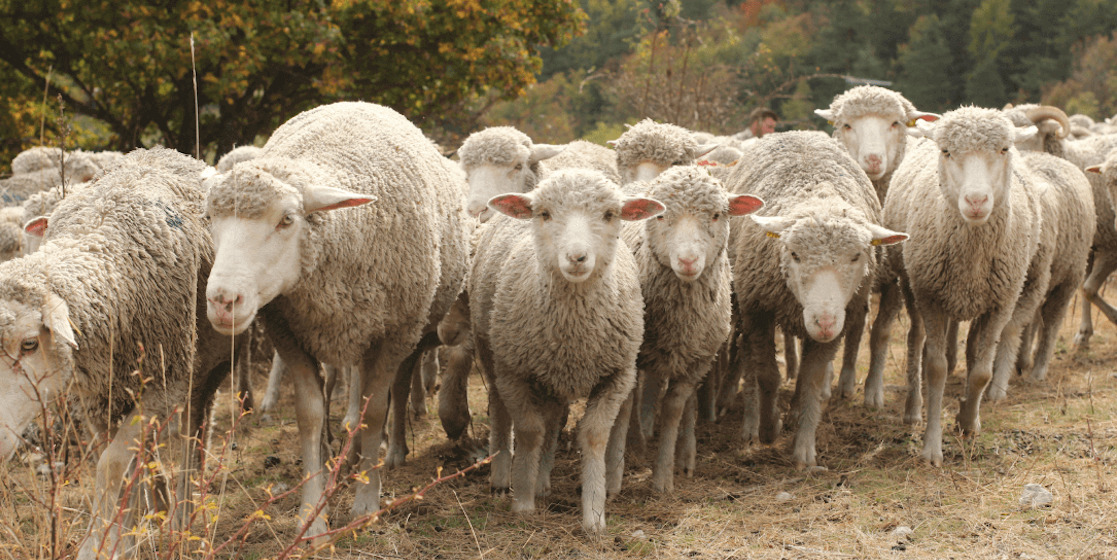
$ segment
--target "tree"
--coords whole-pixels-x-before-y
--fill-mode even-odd
[[[1010,0],[986,0],[974,11],[971,21],[969,51],[976,63],[967,78],[966,87],[966,97],[975,104],[988,107],[998,107],[1004,104],[1008,96],[1006,82],[1001,73],[1006,66],[1006,61],[1001,57],[1009,48],[1014,36],[1013,31],[1014,20],[1010,9]]]
[[[918,107],[927,111],[944,111],[951,105],[950,76],[949,71],[952,60],[952,54],[942,29],[942,23],[936,14],[922,16],[913,24],[909,32],[909,42],[900,47],[898,56],[899,74],[896,83],[896,88]]]
[[[1070,77],[1065,81],[1052,85],[1042,99],[1044,103],[1064,107],[1069,114],[1082,113],[1097,119],[1107,118],[1117,114],[1117,32],[1107,37],[1099,37],[1089,43],[1083,48],[1075,49],[1074,56],[1073,70]]]

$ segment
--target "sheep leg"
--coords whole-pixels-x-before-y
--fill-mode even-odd
[[[1020,374],[1031,370],[1034,362],[1033,357],[1034,348],[1033,347],[1037,333],[1042,330],[1043,316],[1041,307],[1026,327],[1021,338],[1021,342],[1019,350],[1017,354],[1016,369]]]
[[[679,435],[679,428],[687,401],[694,396],[695,388],[694,383],[685,379],[676,378],[670,382],[668,389],[663,401],[660,413],[656,447],[658,452],[652,475],[652,487],[654,491],[661,493],[672,492],[677,442]]]
[[[1036,381],[1043,381],[1046,377],[1048,367],[1054,351],[1059,329],[1070,306],[1074,294],[1075,286],[1063,284],[1057,287],[1050,292],[1041,310],[1039,337],[1035,352],[1034,363],[1029,374],[1029,379]]]
[[[816,433],[821,414],[821,406],[823,385],[826,381],[826,366],[831,364],[838,350],[838,341],[822,344],[810,339],[804,339],[802,360],[797,381],[802,388],[800,395],[796,434],[794,440],[792,456],[797,465],[809,467],[816,465]]]
[[[943,458],[942,447],[942,403],[947,373],[946,348],[950,320],[940,310],[924,310],[920,315],[926,333],[923,369],[927,379],[927,417],[922,458],[933,466],[941,466]],[[909,346],[909,360],[918,358]],[[909,392],[912,380],[909,376]],[[913,317],[913,330],[916,322]]]
[[[665,387],[666,381],[662,375],[653,371],[644,371],[643,376],[643,384],[640,397],[640,417],[639,428],[641,432],[640,438],[645,440],[654,436],[655,432],[656,413]]]
[[[956,419],[964,435],[974,435],[980,432],[980,403],[984,392],[992,379],[994,362],[999,344],[998,340],[1010,321],[1013,309],[992,311],[970,325],[972,330],[978,330],[971,340],[975,343],[973,365],[967,373],[966,392]],[[1018,337],[1018,332],[1009,332],[1014,337]]]
[[[512,459],[511,482],[513,493],[512,511],[524,513],[533,511],[535,506],[536,489],[542,449],[547,427],[543,404],[536,397],[528,383],[514,373],[504,372],[496,375],[496,388],[507,407],[515,427],[515,453]]]
[[[737,397],[740,389],[741,371],[739,364],[740,355],[737,331],[734,329],[725,344],[725,369],[724,378],[720,381],[717,411],[720,416],[728,413]]]
[[[277,403],[279,398],[280,384],[286,367],[278,351],[273,354],[272,366],[269,372],[267,384],[264,397],[260,404],[260,411],[266,411],[273,409]]]
[[[490,419],[490,431],[489,454],[494,456],[491,464],[490,477],[491,493],[499,495],[505,494],[510,490],[512,461],[512,419],[509,410],[497,388],[496,380],[493,374],[493,358],[487,342],[478,338],[475,342],[476,354],[483,377],[487,386],[488,404],[488,412]]]
[[[405,359],[415,354],[400,345],[373,345],[362,361],[361,368],[361,397],[366,400],[360,433],[361,454],[358,472],[367,473],[367,483],[355,482],[357,487],[351,512],[355,518],[378,512],[381,489],[381,475],[378,467],[379,453],[389,409],[389,392],[398,377]],[[407,372],[415,365],[413,361],[408,365]],[[399,403],[406,408],[406,398]]]
[[[96,478],[94,492],[93,514],[86,539],[77,556],[79,560],[91,560],[104,557],[115,558],[124,552],[121,548],[120,526],[115,520],[121,499],[120,494],[128,466],[134,457],[145,422],[141,421],[132,422],[130,417],[120,425],[112,440],[101,454],[96,465]],[[142,415],[137,411],[130,416]]]
[[[838,383],[838,394],[841,399],[851,399],[855,393],[857,384],[856,373],[856,365],[860,345],[864,332],[869,309],[869,282],[861,288],[865,292],[864,296],[858,296],[854,298],[864,298],[854,305],[852,312],[847,315],[842,365]]]
[[[233,373],[234,377],[234,393],[241,404],[241,409],[245,411],[255,409],[254,392],[251,377],[251,365],[249,358],[251,352],[252,336],[253,329],[249,328],[242,338],[245,342],[236,346],[235,351],[236,359]]]
[[[642,427],[642,420],[641,415],[644,401],[643,390],[647,383],[646,373],[638,368],[636,381],[632,396],[633,404],[630,411],[630,428],[627,434],[626,450],[634,460],[641,462],[645,454],[647,445],[647,437]]]
[[[864,398],[864,406],[874,408],[883,408],[883,378],[892,326],[896,319],[902,303],[900,287],[894,282],[886,282],[881,284],[881,292],[877,314],[872,325],[870,335],[870,364],[868,374],[865,381]]]
[[[1006,398],[1008,386],[1015,367],[1017,354],[1020,346],[1024,328],[1014,321],[1009,323],[1002,333],[995,357],[992,377],[985,394],[986,398],[991,402],[1000,402]]]
[[[958,334],[959,328],[959,322],[951,320],[949,324],[947,335],[945,351],[945,355],[947,362],[947,376],[951,375],[955,372],[957,363]],[[967,364],[968,362],[968,353],[967,355]]]
[[[906,370],[907,395],[903,417],[903,423],[913,425],[919,422],[922,416],[923,400],[923,387],[925,368],[925,341],[926,334],[924,322],[914,303],[914,299],[907,285],[900,285],[909,315],[910,326],[907,338]]]
[[[605,480],[607,496],[614,496],[621,490],[624,467],[624,458],[627,435],[630,425],[631,411],[633,407],[635,390],[630,390],[618,410],[617,415],[610,429],[608,442],[605,453]]]
[[[355,430],[359,428],[362,407],[364,403],[361,393],[362,389],[361,367],[350,366],[342,369],[340,375],[346,377],[348,381],[347,410],[345,415],[342,421],[342,425],[346,431]]]
[[[544,444],[540,460],[539,471],[536,487],[536,497],[543,497],[548,496],[551,488],[551,477],[560,434],[564,426],[568,410],[568,406],[548,400],[542,404],[546,430]]]
[[[427,413],[426,396],[433,392],[440,367],[438,355],[438,347],[427,350],[422,354],[417,374],[412,378],[411,399],[411,409],[413,414],[419,418]]]
[[[720,383],[725,377],[727,358],[724,353],[726,346],[724,343],[715,355],[708,373],[698,386],[696,393],[696,407],[699,403],[705,421],[715,422],[717,418],[717,403]]]
[[[1100,297],[1099,290],[1113,271],[1117,269],[1117,255],[1095,252],[1093,265],[1083,285],[1083,293],[1085,300],[1097,308],[1113,323],[1117,323],[1117,310]],[[1091,311],[1088,306],[1084,303],[1082,325],[1075,342],[1081,348],[1088,347],[1089,338],[1092,334],[1092,324],[1088,323]]]
[[[784,347],[786,378],[793,381],[797,376],[799,369],[799,347],[797,343],[797,339],[792,335],[785,332],[783,336],[784,340]]]
[[[615,431],[619,413],[629,398],[635,384],[635,369],[624,372],[619,372],[605,379],[592,390],[587,402],[578,437],[582,453],[582,487],[583,527],[588,533],[599,534],[605,531],[605,503],[607,496],[607,479],[614,482],[618,489],[623,467],[623,448],[612,450],[613,459],[607,465],[606,454],[609,443],[622,445],[627,434],[619,433],[621,428],[627,428],[627,422],[622,421]],[[612,467],[614,472],[607,472],[607,467]],[[519,433],[519,424],[517,424],[517,438]]]
[[[687,402],[683,412],[681,425],[676,450],[676,465],[682,465],[682,473],[689,478],[693,476],[696,466],[696,444],[695,427],[697,416],[697,398],[693,395]]]
[[[445,432],[450,440],[456,440],[460,438],[470,423],[471,416],[468,401],[468,379],[473,361],[472,351],[465,344],[449,347],[446,367],[442,374],[441,386],[438,393],[438,415]]]
[[[742,329],[742,340],[740,365],[744,382],[744,438],[747,444],[757,440],[763,443],[773,443],[780,431],[780,416],[778,408],[778,390],[780,382],[779,370],[775,360],[774,323],[769,319],[754,318],[747,329]]]

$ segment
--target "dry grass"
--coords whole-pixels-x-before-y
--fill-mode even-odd
[[[676,478],[676,493],[664,497],[651,492],[649,464],[628,464],[623,492],[607,505],[608,537],[590,538],[580,528],[579,455],[564,439],[555,465],[552,494],[533,516],[511,514],[508,498],[490,496],[486,469],[433,488],[424,500],[403,505],[369,528],[343,537],[331,548],[311,554],[317,558],[718,558],[1117,558],[1116,478],[1117,454],[1117,329],[1100,318],[1091,350],[1075,355],[1068,350],[1078,323],[1076,316],[1066,322],[1047,384],[1033,386],[1016,379],[1005,403],[983,406],[983,434],[965,441],[951,431],[962,379],[957,374],[947,382],[945,468],[929,468],[918,459],[923,427],[907,428],[899,421],[902,406],[903,322],[896,329],[886,380],[886,407],[878,412],[861,407],[859,393],[852,403],[832,400],[820,424],[818,450],[826,471],[798,471],[786,458],[787,432],[774,447],[741,448],[739,410],[715,424],[699,424],[697,473],[692,479]],[[218,461],[226,470],[208,498],[221,509],[208,520],[215,544],[233,535],[272,492],[296,486],[302,474],[291,395],[286,395],[276,412],[244,418],[235,434],[221,434],[231,423],[234,408],[225,390],[218,405],[217,448],[229,436],[236,441]],[[49,491],[49,479],[39,476],[24,456],[0,471],[0,558],[49,557],[49,511],[37,501]],[[440,467],[450,473],[476,460],[476,449],[447,443],[434,414],[412,420],[408,430],[411,452],[407,466],[385,473],[385,500],[403,496],[432,481]],[[295,538],[297,491],[264,509],[269,517],[252,523],[244,544],[228,549],[220,557],[269,558],[277,556]],[[63,541],[75,544],[86,528],[92,472],[87,461],[70,470],[70,484],[61,489]],[[471,434],[480,442],[487,436],[484,389],[474,375],[470,396],[475,415]],[[1040,509],[1023,509],[1017,501],[1026,483],[1040,483],[1054,494],[1054,504]],[[335,528],[345,523],[353,491],[344,488],[332,503]],[[336,427],[344,410],[337,399],[330,413]],[[906,537],[892,533],[899,526],[914,530]],[[867,369],[867,351],[862,351],[861,378]],[[791,386],[784,384],[785,406]],[[784,491],[791,499],[776,499]]]

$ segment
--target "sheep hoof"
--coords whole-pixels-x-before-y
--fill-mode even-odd
[[[883,407],[883,390],[880,388],[874,388],[872,389],[867,389],[864,396],[864,407],[878,409]]]
[[[940,447],[932,447],[930,448],[925,448],[922,454],[923,460],[933,467],[941,467],[943,462],[943,455]]]
[[[1089,349],[1089,341],[1092,335],[1092,332],[1083,331],[1079,331],[1073,341],[1073,346],[1076,351],[1084,351]]]
[[[510,487],[498,487],[494,486],[490,488],[491,495],[498,497],[508,495],[510,491]]]

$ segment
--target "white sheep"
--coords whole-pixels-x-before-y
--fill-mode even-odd
[[[753,194],[766,202],[761,214],[732,224],[730,250],[739,315],[740,363],[745,381],[744,439],[770,443],[777,437],[780,423],[776,400],[780,377],[776,362],[774,334],[776,327],[803,340],[802,359],[796,390],[798,425],[792,455],[798,465],[816,465],[815,434],[820,415],[821,396],[827,364],[834,358],[846,327],[846,316],[865,305],[876,264],[875,247],[902,242],[907,235],[881,227],[880,204],[869,180],[845,150],[822,132],[792,132],[767,135],[747,145],[742,159],[749,165],[739,165],[726,181],[730,192]],[[757,384],[761,395],[756,403]]]
[[[125,469],[134,456],[145,421],[131,421],[134,415],[168,420],[176,408],[188,412],[172,432],[181,437],[200,438],[214,391],[228,371],[230,341],[207,328],[202,334],[197,327],[204,316],[204,279],[212,262],[211,242],[202,218],[201,162],[168,149],[137,150],[88,187],[63,201],[52,215],[48,239],[36,253],[0,264],[0,336],[10,357],[0,364],[0,386],[5,387],[0,405],[0,458],[10,456],[24,428],[41,409],[35,397],[52,398],[64,391],[77,413],[99,433],[109,431],[110,443],[98,459],[90,536],[80,548],[78,558],[93,558],[114,550],[126,551],[115,515]],[[179,496],[185,499],[192,452],[180,458]],[[197,440],[172,442],[169,453],[196,448]],[[189,505],[185,502],[178,507],[180,517]],[[132,375],[139,366],[145,375]]]
[[[645,119],[628,128],[618,139],[608,142],[615,148],[616,168],[620,175],[620,185],[636,181],[649,181],[669,167],[677,165],[688,165],[694,162],[701,156],[716,148],[717,144],[699,144],[691,131],[669,123],[658,123],[650,119]]]
[[[677,439],[682,450],[679,457],[684,474],[693,475],[695,464],[696,387],[703,381],[730,334],[730,298],[732,278],[727,251],[730,217],[747,215],[760,208],[764,202],[751,195],[729,195],[722,184],[699,166],[674,166],[655,178],[650,184],[634,183],[625,188],[629,193],[639,192],[666,205],[667,209],[654,220],[626,224],[623,234],[636,259],[644,302],[644,337],[637,363],[647,386],[654,388],[643,395],[653,398],[659,395],[661,386],[667,385],[658,415],[657,444],[658,454],[653,468],[652,485],[657,492],[672,491]],[[641,424],[650,423],[653,406],[640,407],[649,417],[629,428],[631,432],[642,436]],[[684,428],[680,437],[680,420]]]
[[[511,126],[488,127],[467,137],[457,152],[460,163],[467,176],[469,191],[467,210],[470,215],[479,217],[483,223],[494,214],[486,205],[489,199],[498,194],[512,192],[528,192],[549,173],[559,169],[573,168],[598,170],[614,181],[618,180],[614,155],[608,148],[585,141],[574,141],[567,145],[536,144],[525,134]]]
[[[359,443],[362,455],[358,469],[368,473],[368,483],[359,483],[352,509],[354,516],[378,511],[381,482],[376,465],[391,386],[399,371],[410,371],[423,343],[456,298],[468,268],[468,234],[462,200],[462,178],[412,123],[391,109],[368,103],[351,102],[326,105],[301,113],[277,129],[258,158],[238,164],[228,173],[213,177],[207,204],[217,254],[207,287],[209,320],[219,332],[240,332],[260,313],[268,334],[294,380],[304,469],[310,478],[304,486],[300,519],[311,524],[310,535],[326,530],[325,515],[309,519],[324,490],[322,443],[325,403],[315,364],[360,365],[365,409]],[[342,213],[335,209],[368,204]]]
[[[933,465],[942,465],[942,401],[947,369],[946,352],[948,328],[952,322],[972,321],[967,351],[967,381],[957,423],[966,434],[980,431],[979,403],[990,380],[1001,334],[1012,319],[1041,235],[1041,220],[1038,187],[1013,144],[1036,132],[1035,127],[1020,131],[998,110],[964,107],[944,114],[931,131],[933,141],[921,140],[912,145],[893,178],[884,211],[886,227],[908,230],[913,238],[888,256],[890,269],[899,277],[911,320],[908,342],[908,394],[904,422],[918,422],[922,405],[921,383],[924,377],[927,385],[927,420],[922,457]],[[880,316],[894,316],[885,307],[897,299],[882,294]],[[874,346],[871,359],[883,359],[884,350]]]
[[[902,161],[906,148],[909,128],[919,120],[933,121],[938,118],[937,114],[918,111],[913,104],[898,92],[877,86],[865,85],[852,88],[836,96],[828,108],[815,110],[815,114],[828,120],[834,127],[833,137],[846,149],[870,179],[880,202],[883,206],[892,175]],[[846,334],[842,366],[839,378],[838,393],[843,398],[852,398],[856,384],[856,362],[868,309],[850,316],[850,328]],[[883,407],[883,385],[881,376],[867,378],[864,397],[866,406]]]
[[[620,489],[625,438],[636,370],[636,358],[643,336],[643,304],[634,256],[620,238],[621,222],[645,219],[662,212],[663,204],[649,198],[628,198],[599,171],[568,169],[549,174],[532,192],[503,194],[490,200],[490,207],[509,217],[497,216],[483,227],[469,282],[472,335],[482,370],[490,382],[489,401],[491,423],[490,452],[495,454],[490,481],[497,492],[514,489],[513,511],[532,512],[536,496],[548,492],[550,468],[565,407],[576,398],[588,398],[578,437],[582,452],[582,527],[597,534],[605,530],[604,504],[607,495]],[[511,457],[511,428],[515,423],[516,453]]]
[[[102,168],[92,159],[92,153],[79,150],[63,151],[56,147],[33,147],[22,152],[13,159],[11,165],[13,175],[23,175],[38,174],[43,181],[53,181],[56,185],[60,180],[62,162],[65,161],[65,177],[68,183],[78,183],[91,180]]]
[[[253,159],[260,156],[263,152],[262,148],[252,145],[238,146],[225,154],[216,162],[215,168],[218,173],[225,173],[231,170],[236,164]]]

